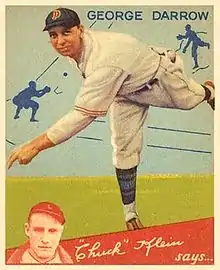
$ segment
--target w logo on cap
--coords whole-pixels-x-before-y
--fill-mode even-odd
[[[58,9],[57,9],[53,11],[52,16],[52,20],[55,20],[61,16],[61,11]]]

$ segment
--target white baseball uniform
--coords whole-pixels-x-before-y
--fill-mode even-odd
[[[80,62],[76,65],[85,79],[76,99],[74,109],[60,120],[48,130],[47,134],[50,140],[56,144],[66,140],[80,131],[93,121],[97,116],[105,116],[110,108],[110,118],[112,135],[113,157],[113,163],[115,167],[122,169],[128,169],[138,165],[142,146],[143,126],[150,105],[155,106],[169,108],[176,108],[186,110],[193,108],[202,102],[205,96],[205,91],[202,86],[191,79],[187,78],[183,70],[183,64],[181,58],[172,51],[165,48],[160,48],[143,44],[135,38],[126,34],[85,30],[84,37],[84,47]],[[74,59],[68,59],[75,64]]]

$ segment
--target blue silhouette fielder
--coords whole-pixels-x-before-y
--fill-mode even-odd
[[[198,47],[208,47],[206,48],[210,49],[210,43],[204,41],[199,38],[197,34],[201,33],[206,34],[206,32],[196,32],[191,29],[191,25],[187,24],[185,27],[185,35],[179,34],[177,35],[177,39],[180,40],[184,39],[188,39],[188,40],[182,51],[184,53],[186,53],[186,51],[191,42],[192,44],[192,57],[194,60],[194,65],[193,69],[197,68],[199,67],[198,60],[198,52],[197,54]]]
[[[47,93],[48,93],[51,91],[50,87],[46,86],[41,90],[36,90],[36,82],[34,81],[30,81],[29,83],[29,87],[28,87],[21,91],[15,96],[13,97],[12,101],[17,107],[14,119],[18,119],[20,113],[23,108],[26,109],[32,108],[32,112],[30,120],[32,122],[39,122],[35,118],[36,113],[39,108],[39,104],[35,101],[30,98],[36,97],[40,98],[41,97]]]

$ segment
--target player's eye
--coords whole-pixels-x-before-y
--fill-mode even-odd
[[[42,227],[34,227],[33,231],[34,230],[36,232],[40,233],[44,232],[44,228]]]
[[[53,39],[57,38],[57,34],[55,33],[49,33],[50,38]]]
[[[67,36],[72,32],[69,30],[65,30],[63,33],[63,35]]]
[[[48,230],[50,233],[56,233],[58,230],[54,228],[52,228]]]

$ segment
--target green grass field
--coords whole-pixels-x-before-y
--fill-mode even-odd
[[[34,177],[30,178],[14,177],[7,177],[6,182],[6,247],[13,247],[19,245],[24,242],[25,238],[23,226],[25,222],[30,208],[35,204],[41,201],[51,201],[59,205],[63,210],[67,221],[64,232],[63,239],[71,238],[94,234],[99,234],[124,230],[125,226],[123,216],[123,211],[118,186],[114,177]],[[142,222],[147,226],[166,224],[214,216],[213,193],[214,177],[207,175],[154,175],[152,176],[139,176],[137,183],[137,206]]]

